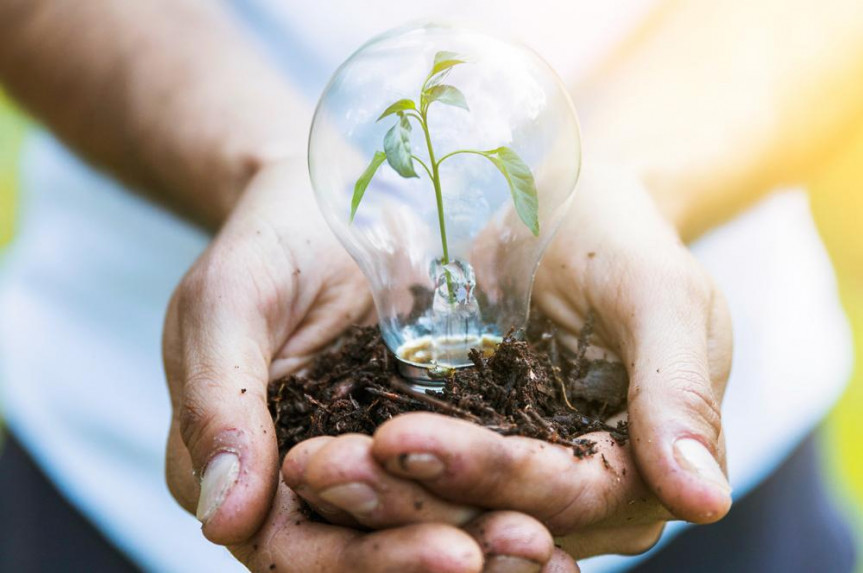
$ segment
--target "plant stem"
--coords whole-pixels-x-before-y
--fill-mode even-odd
[[[440,158],[437,162],[438,167],[443,161],[452,156],[459,154],[472,154],[479,155],[484,157],[488,157],[488,152],[479,151],[473,150],[458,150],[449,153]]]
[[[425,130],[425,122],[424,117],[417,112],[412,110],[407,110],[403,112],[405,113],[403,114],[413,117],[418,120]]]
[[[422,120],[421,124],[425,136],[432,172],[432,180],[434,187],[438,212],[439,226],[443,253],[442,262],[445,265],[449,264],[449,259],[443,203],[438,164],[435,159],[434,151],[426,119],[426,109],[421,112]],[[455,298],[450,271],[445,268],[445,274],[450,303],[455,303]]]
[[[433,179],[432,173],[428,166],[420,158],[415,155],[411,155],[414,161],[415,161],[421,165],[429,176],[430,180]]]

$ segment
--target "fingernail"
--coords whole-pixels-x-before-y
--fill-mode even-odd
[[[720,488],[724,494],[729,495],[731,488],[719,464],[710,452],[700,441],[689,438],[683,438],[676,441],[674,445],[675,457],[678,463],[684,469]]]
[[[318,513],[325,516],[333,516],[343,512],[342,510],[328,503],[318,500],[310,487],[306,485],[300,485],[293,488],[295,493],[304,499],[307,503],[311,504]]]
[[[390,459],[387,463],[387,468],[397,473],[420,479],[431,479],[437,477],[442,474],[445,468],[443,463],[439,458],[432,454],[426,453],[415,453],[411,454],[401,454],[395,458]]]
[[[496,555],[487,559],[484,569],[484,573],[539,573],[542,566],[537,562],[517,557],[502,555]]]
[[[238,456],[231,452],[222,452],[213,457],[205,469],[201,484],[201,490],[196,515],[199,521],[206,523],[216,513],[235,484],[239,475],[240,465]]]
[[[332,487],[319,493],[319,497],[325,501],[350,513],[359,514],[367,514],[374,510],[378,505],[378,497],[375,491],[369,486],[363,483],[356,482]]]

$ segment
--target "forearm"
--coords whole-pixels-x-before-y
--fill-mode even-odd
[[[863,116],[863,7],[858,0],[726,1],[696,0],[668,1],[653,18],[623,49],[606,61],[588,81],[574,89],[577,105],[583,114],[586,148],[635,167],[653,192],[664,212],[675,221],[685,238],[691,239],[742,209],[767,190],[780,184],[803,182],[822,160],[846,139]]]
[[[0,0],[0,81],[13,96],[84,157],[197,222],[214,228],[224,219],[246,181],[268,160],[301,153],[310,114],[309,106],[262,61],[225,14],[223,4],[209,0],[148,0],[142,3],[117,0]]]

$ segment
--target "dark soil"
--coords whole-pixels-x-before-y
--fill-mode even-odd
[[[384,344],[377,327],[355,327],[348,332],[337,349],[321,355],[305,373],[280,379],[269,385],[269,405],[275,424],[281,456],[297,443],[318,435],[336,435],[353,432],[371,435],[379,425],[399,414],[416,411],[431,411],[470,421],[504,435],[521,435],[571,447],[578,458],[593,454],[595,443],[580,436],[597,431],[606,431],[622,445],[628,438],[626,423],[610,426],[601,421],[624,409],[628,384],[626,370],[620,363],[585,359],[593,322],[590,318],[582,332],[575,352],[565,350],[556,343],[553,324],[541,319],[532,322],[525,342],[510,333],[490,357],[473,350],[471,358],[476,367],[454,371],[439,392],[417,392],[399,375],[397,360]]]

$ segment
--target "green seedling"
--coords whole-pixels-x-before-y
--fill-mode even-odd
[[[383,151],[377,151],[368,166],[356,182],[352,199],[350,219],[352,223],[369,183],[385,160],[392,169],[405,179],[418,177],[415,164],[419,165],[426,173],[434,187],[442,249],[441,262],[445,265],[450,263],[439,170],[442,163],[449,158],[459,154],[471,154],[486,158],[500,171],[508,185],[515,209],[520,219],[535,236],[539,236],[538,201],[534,177],[528,165],[510,148],[504,146],[489,150],[462,149],[450,152],[437,159],[427,121],[430,105],[436,102],[470,111],[464,95],[458,88],[443,82],[455,66],[467,63],[463,57],[452,52],[440,51],[435,55],[432,67],[421,87],[418,100],[401,99],[388,106],[379,116],[377,121],[396,115],[396,122],[387,132],[383,141]],[[412,120],[423,130],[427,151],[427,159],[423,160],[412,152],[411,142]],[[448,270],[446,276],[451,301],[455,300]]]

